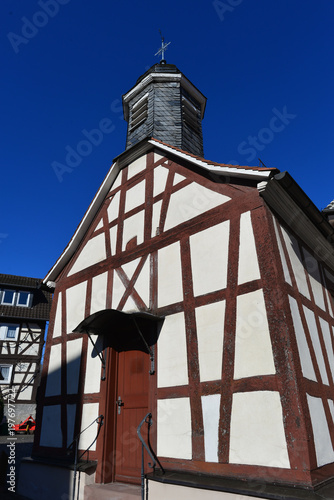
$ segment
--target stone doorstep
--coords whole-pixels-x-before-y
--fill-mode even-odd
[[[84,489],[84,500],[137,500],[141,498],[141,486],[128,484],[118,483],[111,483],[107,484],[98,484],[86,485]]]

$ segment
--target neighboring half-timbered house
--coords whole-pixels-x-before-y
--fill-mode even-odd
[[[9,399],[14,406],[11,412],[15,417],[16,424],[30,416],[35,416],[36,406],[36,394],[40,379],[40,367],[46,324],[49,319],[51,304],[51,292],[41,291],[41,280],[14,275],[0,274],[0,392],[5,402]],[[5,404],[5,415],[8,416],[8,405]]]
[[[315,490],[334,476],[334,400],[333,301],[334,277],[333,228],[289,175],[273,168],[247,167],[215,163],[202,158],[202,121],[206,99],[175,66],[161,63],[152,67],[123,98],[125,116],[128,122],[127,150],[117,157],[65,251],[44,279],[45,285],[54,287],[54,298],[45,357],[33,461],[24,463],[21,473],[21,489],[32,498],[65,498],[72,490],[73,439],[78,436],[79,455],[88,448],[86,470],[80,472],[81,498],[94,498],[99,498],[99,490],[87,483],[137,483],[140,477],[141,448],[136,429],[147,413],[152,413],[151,443],[166,473],[147,471],[148,498],[161,500],[175,498],[238,500],[250,497],[272,498],[317,498]]]

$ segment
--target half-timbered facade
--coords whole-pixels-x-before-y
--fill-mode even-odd
[[[15,405],[15,409],[12,413],[15,417],[15,423],[19,423],[30,415],[35,416],[36,406],[36,394],[40,379],[40,367],[46,324],[49,319],[51,304],[51,292],[41,291],[41,280],[25,277],[4,274],[0,274],[0,392],[5,402],[10,399],[11,404]],[[5,403],[5,415],[8,416],[8,405]]]
[[[151,442],[165,472],[147,473],[149,499],[196,498],[231,500],[249,497],[274,498],[301,498],[334,476],[334,321],[332,292],[334,287],[333,228],[288,174],[264,167],[246,167],[214,163],[197,156],[190,143],[201,136],[200,124],[206,100],[175,67],[168,67],[154,66],[123,99],[129,121],[128,140],[134,140],[124,153],[117,157],[66,249],[43,282],[55,288],[45,358],[33,462],[25,464],[20,474],[35,493],[30,498],[41,498],[53,478],[62,478],[74,437],[79,436],[79,455],[85,451],[96,474],[81,473],[81,487],[87,483],[139,482],[141,448],[136,427],[149,411],[152,415]],[[178,100],[182,112],[191,108],[198,121],[179,122],[179,133],[190,140],[186,151],[164,141],[164,121],[157,139],[141,137],[137,127],[150,127],[150,108],[161,104],[156,103],[157,87],[179,89]],[[151,315],[157,323],[157,339],[143,349],[128,348],[128,317],[139,323]],[[71,473],[63,481],[53,479],[54,498],[68,492]],[[30,478],[42,467],[48,484]],[[46,467],[45,459],[57,458],[57,465]],[[86,486],[86,498],[93,498],[93,486]],[[141,122],[138,110],[147,98]],[[95,349],[87,333],[97,340]],[[140,326],[141,335],[146,338],[145,326]],[[99,316],[99,329],[93,327]],[[105,310],[119,313],[104,315]]]

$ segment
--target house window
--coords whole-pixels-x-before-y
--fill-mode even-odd
[[[18,337],[19,329],[19,325],[15,324],[8,324],[4,323],[0,324],[0,340],[3,340],[16,341]]]
[[[130,130],[132,130],[141,124],[146,120],[148,112],[148,94],[145,94],[139,101],[134,104],[131,111]]]
[[[8,290],[0,290],[0,301],[1,305],[5,305],[25,307],[30,307],[32,302],[33,295],[31,292],[23,291]]]
[[[11,380],[12,369],[13,367],[12,365],[2,364],[0,366],[0,384],[9,384]]]

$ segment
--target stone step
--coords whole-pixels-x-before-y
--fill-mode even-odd
[[[141,487],[137,485],[126,484],[120,483],[110,483],[108,484],[98,484],[86,485],[84,491],[84,500],[137,500],[141,499]]]

